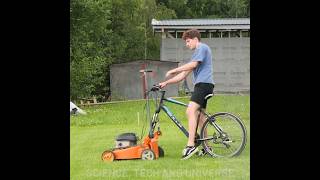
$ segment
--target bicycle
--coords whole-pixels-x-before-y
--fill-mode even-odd
[[[244,149],[246,144],[247,136],[246,128],[244,124],[240,118],[228,112],[219,112],[212,115],[199,109],[200,112],[198,118],[197,123],[195,143],[197,147],[201,145],[208,154],[213,157],[233,157],[239,155]],[[184,133],[187,138],[189,137],[189,133],[164,103],[167,102],[186,107],[189,105],[171,98],[165,98],[165,91],[155,84],[151,89],[146,92],[147,96],[147,116],[150,120],[149,138],[153,138],[154,134],[154,130],[159,120],[158,116],[161,110],[165,112],[170,119],[177,125],[180,130]],[[149,99],[150,93],[154,93],[155,107],[155,111],[151,119],[150,117],[150,110]],[[199,121],[200,113],[202,113],[205,115],[206,119],[200,132],[200,135],[197,133]],[[205,97],[208,101],[214,94],[210,94]],[[160,127],[158,125],[158,131],[160,131]],[[160,98],[158,98],[159,92],[160,94]]]

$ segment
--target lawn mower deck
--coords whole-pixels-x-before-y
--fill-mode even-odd
[[[137,145],[136,143],[137,139],[134,133],[128,133],[120,134],[116,139],[116,147],[113,149],[104,151],[101,157],[103,161],[109,161],[111,162],[115,160],[125,160],[134,159],[151,160],[158,159],[158,158],[163,156],[164,154],[162,148],[158,146],[158,139],[161,134],[161,131],[158,131],[154,132],[153,137],[150,138],[149,135],[145,137],[143,143]]]

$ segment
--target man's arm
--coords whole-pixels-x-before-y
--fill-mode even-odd
[[[170,70],[166,73],[166,77],[168,77],[179,73],[185,71],[190,71],[197,67],[197,65],[200,63],[197,61],[193,61],[191,62],[190,62],[186,64],[184,64],[184,65],[174,69]]]
[[[179,82],[187,77],[192,70],[186,70],[184,71],[183,71],[172,78],[166,81],[159,83],[160,87],[163,88],[167,85],[169,84],[173,84]]]

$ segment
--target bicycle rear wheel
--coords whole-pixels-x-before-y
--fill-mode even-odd
[[[230,113],[225,112],[221,112],[213,115],[208,118],[205,122],[201,130],[201,134],[202,146],[211,156],[216,157],[231,157],[239,155],[243,150],[245,146],[246,142],[246,137],[247,135],[245,126],[241,119]]]

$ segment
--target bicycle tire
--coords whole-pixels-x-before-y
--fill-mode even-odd
[[[244,149],[246,144],[247,138],[247,132],[244,124],[240,118],[230,113],[226,112],[219,112],[207,118],[207,119],[203,125],[201,132],[200,138],[202,139],[202,145],[206,152],[213,157],[232,157],[240,155]],[[216,125],[223,130],[224,133],[219,133],[217,129],[214,125]],[[230,149],[230,147],[235,148],[235,150]],[[235,127],[231,127],[234,123]],[[205,131],[208,131],[206,136]],[[231,150],[231,152],[227,152]],[[214,124],[212,122],[213,120]]]

